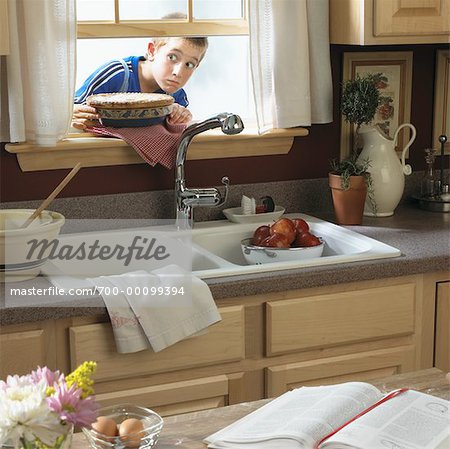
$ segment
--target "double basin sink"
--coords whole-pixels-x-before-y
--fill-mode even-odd
[[[263,220],[259,223],[238,224],[225,221],[214,221],[195,224],[194,229],[176,234],[176,239],[186,240],[188,251],[173,247],[171,263],[180,261],[181,266],[187,267],[192,270],[193,274],[204,279],[267,272],[290,269],[395,257],[400,256],[401,252],[393,247],[348,229],[314,217],[302,214],[285,214],[291,218],[302,218],[307,221],[313,234],[323,238],[325,246],[322,256],[313,259],[250,265],[245,261],[240,244],[241,240],[252,236],[255,229],[262,224],[268,224]],[[87,286],[85,278],[103,275],[120,274],[137,270],[150,270],[162,267],[162,262],[138,257],[125,266],[122,259],[112,258],[105,260],[85,260],[79,261],[74,258],[70,260],[51,260],[44,266],[43,273],[48,276],[50,281],[61,288]],[[125,230],[118,230],[60,235],[59,240],[61,245],[76,247],[82,242],[88,243],[96,240],[106,244],[128,246],[135,232],[126,228]],[[159,232],[156,227],[139,228],[139,238],[149,240]],[[166,247],[170,248],[170,242]]]

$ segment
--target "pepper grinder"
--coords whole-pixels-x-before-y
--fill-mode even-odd
[[[438,139],[440,143],[441,148],[440,149],[440,179],[439,184],[440,182],[440,187],[439,191],[441,200],[446,202],[450,202],[449,184],[445,182],[444,167],[444,158],[445,144],[447,141],[447,135],[440,135]]]

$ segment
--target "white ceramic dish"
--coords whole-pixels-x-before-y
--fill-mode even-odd
[[[278,248],[254,246],[250,244],[251,238],[241,240],[241,250],[246,261],[250,264],[261,264],[279,262],[287,262],[311,259],[321,257],[324,249],[324,242],[321,238],[322,243],[320,245],[308,247],[288,248]]]
[[[285,211],[283,207],[279,206],[275,206],[275,210],[273,212],[254,214],[243,215],[242,211],[242,207],[239,207],[224,209],[223,212],[227,219],[232,222],[237,223],[256,223],[265,222],[268,224],[276,220],[282,216]]]
[[[46,240],[50,242],[57,237],[65,220],[63,215],[56,212],[47,211],[43,211],[40,216],[31,223],[29,227],[23,229],[19,228],[34,211],[34,209],[6,209],[0,211],[0,282],[15,282],[35,278],[39,273],[42,265],[46,262],[51,246],[41,251],[42,245],[38,247],[35,251],[31,251],[31,241],[36,240],[39,242]]]

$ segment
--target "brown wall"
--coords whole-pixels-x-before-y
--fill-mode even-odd
[[[329,160],[338,156],[339,150],[340,117],[338,109],[338,102],[340,87],[342,55],[344,51],[414,51],[411,122],[417,127],[417,137],[410,152],[410,163],[415,171],[424,169],[423,149],[431,145],[435,66],[435,53],[438,48],[446,48],[445,45],[388,46],[362,47],[332,45],[331,51],[334,91],[334,120],[332,124],[311,126],[309,137],[297,138],[289,154],[280,156],[253,157],[187,162],[186,168],[188,183],[192,186],[206,186],[219,184],[222,176],[227,175],[234,184],[252,183],[269,181],[318,178],[325,177],[329,169]],[[84,168],[60,195],[66,197],[169,189],[173,187],[174,173],[158,166],[154,168],[144,165],[89,168]],[[64,176],[67,170],[59,170],[22,173],[14,156],[6,152],[2,143],[0,154],[0,171],[1,175],[0,194],[1,201],[15,201],[45,198]]]

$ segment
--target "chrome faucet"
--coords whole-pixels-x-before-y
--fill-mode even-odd
[[[194,136],[208,130],[220,127],[225,134],[232,135],[240,133],[244,128],[241,118],[237,115],[229,113],[222,113],[204,121],[190,125],[184,132],[177,150],[176,161],[175,197],[176,205],[176,217],[178,227],[192,227],[193,215],[193,206],[219,206],[225,203],[228,194],[229,184],[229,180],[226,176],[222,178],[222,182],[225,186],[225,192],[223,197],[217,188],[187,188],[186,185],[184,168],[188,147],[191,141]]]

